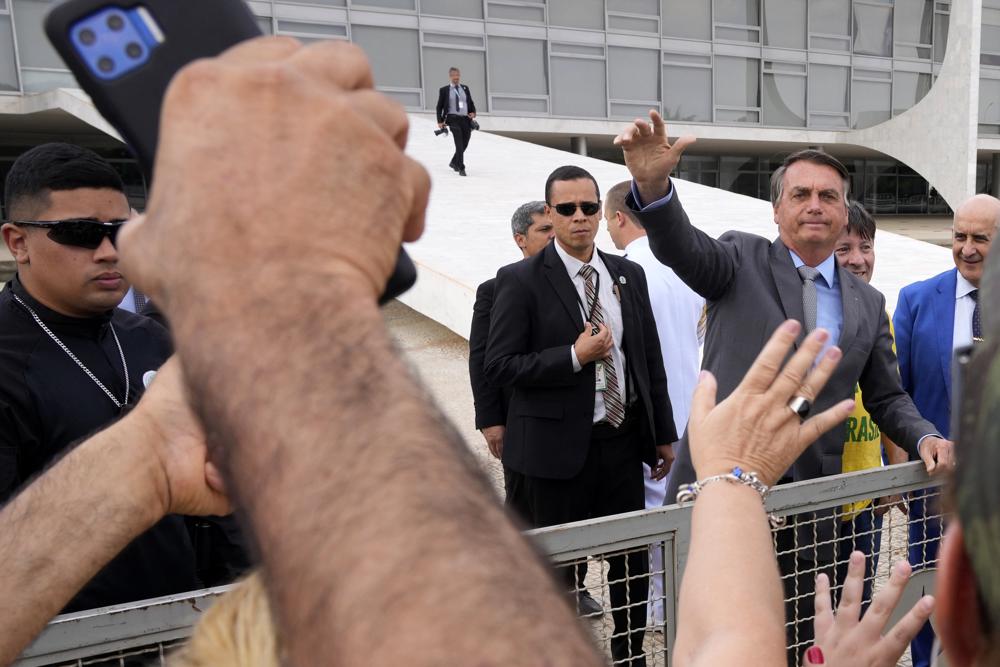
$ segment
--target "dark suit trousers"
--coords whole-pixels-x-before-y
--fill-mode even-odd
[[[450,114],[446,116],[446,123],[450,130],[455,144],[455,151],[450,164],[460,169],[465,169],[464,157],[464,153],[469,143],[472,131],[471,122],[468,116],[456,115]]]
[[[814,635],[813,629],[815,578],[820,572],[825,572],[832,584],[836,581],[833,563],[817,562],[816,558],[805,558],[801,556],[813,550],[812,544],[806,545],[800,540],[802,532],[790,516],[789,524],[777,531],[775,539],[779,569],[782,580],[785,602],[786,628],[786,646],[790,647],[787,652],[787,660],[789,667],[798,667],[805,651],[811,646]]]
[[[643,410],[634,404],[629,410],[625,423],[618,430],[606,425],[595,425],[584,467],[578,475],[568,480],[546,479],[521,475],[512,477],[508,495],[508,505],[537,528],[644,509],[644,490],[642,461],[637,441],[641,420],[645,418]],[[627,554],[607,557],[609,590],[614,626],[611,647],[614,660],[633,667],[645,666],[642,644],[646,622],[648,587],[648,550],[641,550]],[[559,573],[570,591],[577,587],[577,567],[565,567]]]

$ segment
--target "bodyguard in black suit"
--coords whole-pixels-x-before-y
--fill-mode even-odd
[[[483,282],[477,289],[469,338],[469,371],[474,401],[476,427],[483,434],[490,452],[496,458],[501,459],[511,390],[491,384],[485,375],[485,356],[495,292],[496,277]],[[532,257],[542,251],[554,237],[553,225],[546,213],[545,201],[532,201],[519,206],[511,218],[512,235],[524,258]],[[576,567],[577,597],[578,614],[582,615],[601,614],[604,610],[584,586],[588,568],[585,562]],[[519,475],[503,465],[506,500],[509,506],[512,501],[512,489],[519,488],[516,481]],[[531,517],[522,517],[529,522]]]
[[[449,126],[455,145],[455,152],[449,164],[456,171],[462,176],[466,175],[464,159],[464,153],[470,141],[472,129],[472,122],[476,116],[476,108],[469,87],[464,84],[460,84],[460,72],[458,68],[453,67],[449,69],[450,84],[440,88],[436,109],[437,120],[439,128]]]
[[[516,488],[511,488],[511,503],[537,527],[644,509],[643,460],[662,478],[672,461],[675,432],[654,318],[648,303],[643,269],[628,260],[598,252],[593,244],[600,216],[599,188],[590,173],[577,167],[561,167],[551,174],[546,185],[547,208],[557,236],[540,254],[499,270],[486,355],[486,375],[492,383],[511,389],[502,462],[518,474]],[[642,641],[646,615],[648,557],[644,550],[608,559],[615,634],[610,645],[614,659],[633,665],[644,665]],[[568,586],[573,586],[572,570],[563,572]]]

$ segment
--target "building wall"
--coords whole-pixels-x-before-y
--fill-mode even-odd
[[[447,82],[447,67],[457,65],[478,98],[480,110],[496,114],[574,118],[631,118],[651,107],[661,108],[669,120],[773,127],[839,129],[869,127],[911,108],[929,89],[946,47],[950,1],[916,0],[316,0],[309,2],[257,1],[250,1],[264,31],[312,39],[348,39],[362,46],[371,57],[378,85],[410,109],[433,109],[437,88]],[[42,33],[41,21],[52,0],[0,0],[0,91],[33,92],[73,84]],[[985,0],[983,64],[995,68],[984,74],[982,107],[985,133],[1000,134],[1000,0]]]
[[[459,66],[481,113],[489,114],[490,127],[513,122],[522,128],[559,126],[564,136],[598,124],[607,127],[659,107],[674,127],[688,122],[694,130],[710,127],[723,136],[756,141],[769,132],[800,139],[774,139],[823,144],[814,137],[875,126],[909,110],[930,91],[945,54],[952,3],[948,0],[321,0],[304,1],[250,0],[249,4],[265,33],[293,35],[303,40],[333,39],[354,41],[369,53],[378,87],[414,112],[433,109],[439,87],[447,82],[447,67]],[[42,19],[54,0],[0,0],[0,95],[38,92],[75,84],[42,33]],[[931,214],[949,210],[931,186],[905,165],[891,160],[854,160],[855,193],[875,211]],[[746,194],[766,195],[763,180],[776,154],[737,143],[726,155],[692,155],[681,166],[681,175]],[[1000,0],[982,0],[982,53],[978,102],[980,136],[987,141],[1000,140]],[[986,177],[980,190],[988,190],[993,178]],[[988,155],[979,172],[990,171]]]

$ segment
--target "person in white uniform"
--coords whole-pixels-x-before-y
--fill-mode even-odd
[[[626,258],[640,265],[643,269],[647,279],[649,300],[657,327],[665,371],[668,379],[668,388],[677,434],[683,434],[687,423],[693,392],[699,376],[701,335],[699,327],[705,307],[705,300],[688,287],[670,268],[660,263],[651,252],[645,230],[640,226],[624,201],[631,188],[630,180],[614,185],[607,193],[604,208],[605,219],[609,233],[616,247],[625,252]],[[663,577],[655,575],[663,569],[661,548],[653,548],[651,552],[651,587],[649,601],[649,614],[651,622],[663,624]],[[644,464],[645,504],[647,509],[672,503],[664,500],[668,478],[652,480],[649,466]]]

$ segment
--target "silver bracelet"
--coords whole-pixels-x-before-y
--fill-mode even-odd
[[[712,476],[702,480],[680,486],[677,494],[676,501],[680,506],[694,501],[706,485],[718,481],[724,481],[735,484],[742,484],[748,486],[757,492],[763,502],[770,491],[769,487],[760,481],[757,473],[743,471],[738,465],[729,473]],[[779,517],[769,513],[768,518],[772,528],[778,528],[785,525],[785,517]]]

